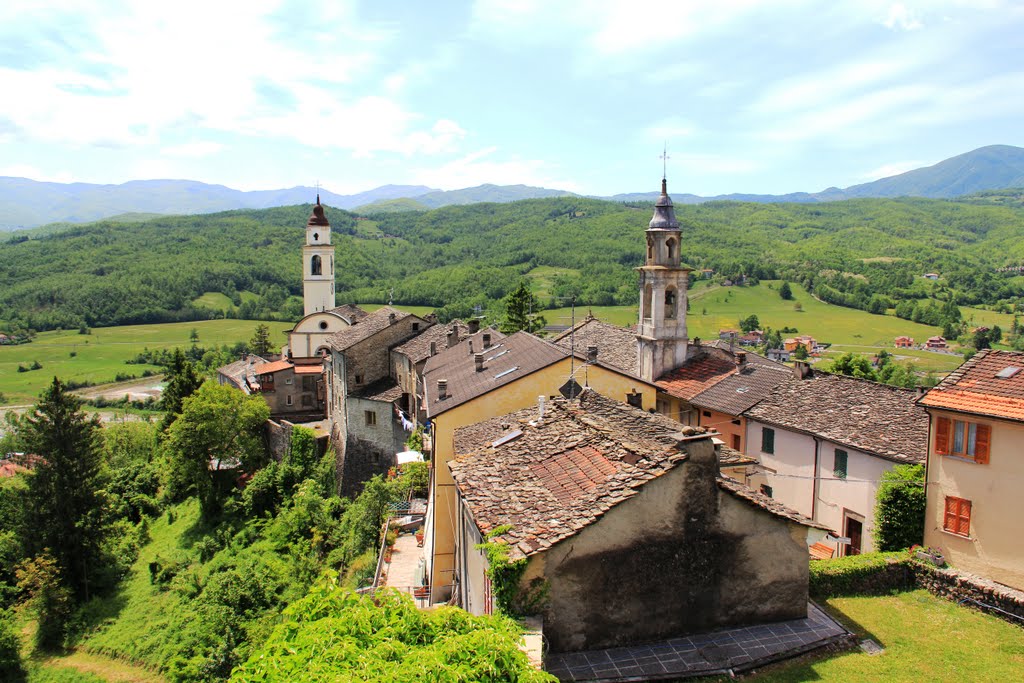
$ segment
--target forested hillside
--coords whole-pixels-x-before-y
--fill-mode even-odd
[[[783,278],[800,282],[828,301],[871,310],[927,298],[1010,308],[1023,293],[1020,277],[997,269],[1024,263],[1024,211],[1017,202],[975,197],[961,201],[913,199],[866,199],[810,205],[721,202],[676,207],[684,232],[684,259],[693,267],[714,269],[719,277]],[[0,320],[8,327],[46,329],[195,319],[223,315],[195,301],[206,292],[223,292],[234,305],[229,315],[298,318],[301,289],[300,252],[309,205],[194,216],[156,218],[139,223],[109,221],[57,230],[20,232],[0,244]],[[562,197],[501,204],[478,204],[418,212],[386,213],[364,217],[328,208],[337,248],[337,301],[384,302],[392,288],[395,304],[439,306],[441,317],[465,315],[476,305],[487,306],[513,289],[527,272],[543,266],[579,271],[557,274],[542,304],[555,305],[558,297],[577,296],[578,303],[596,305],[636,303],[635,267],[640,264],[650,204],[624,204],[574,197]],[[935,283],[920,277],[928,271],[942,275]]]

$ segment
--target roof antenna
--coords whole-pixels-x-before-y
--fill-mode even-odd
[[[570,371],[569,380],[571,384],[575,373],[574,362],[576,350],[575,343],[575,312],[576,298],[574,294],[571,300],[571,310],[570,345]],[[570,399],[575,398],[572,392],[572,388],[570,385]]]
[[[667,140],[663,144],[663,154],[658,158],[662,158],[663,164],[662,194],[667,194],[667,160],[671,158],[667,153]]]

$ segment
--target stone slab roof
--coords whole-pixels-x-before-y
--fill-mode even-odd
[[[352,395],[359,398],[387,402],[393,402],[401,398],[402,394],[402,389],[394,378],[388,377],[384,377],[363,387]]]
[[[816,372],[813,376],[802,380],[792,377],[775,389],[770,396],[744,412],[748,418],[786,429],[807,433],[867,453],[900,463],[923,463],[926,456],[929,419],[923,408],[917,404],[915,391],[846,376]]]
[[[748,355],[748,362],[740,367],[734,367],[732,372],[692,398],[690,402],[696,406],[732,415],[739,415],[744,411],[769,396],[779,386],[793,377],[792,371],[786,366],[764,359],[764,363],[750,361]]]
[[[343,351],[385,329],[391,325],[412,315],[412,314],[389,306],[385,306],[366,315],[348,327],[328,337],[328,343],[335,351]],[[390,318],[391,314],[395,316],[393,320]]]
[[[830,531],[829,527],[821,524],[784,505],[777,500],[760,493],[729,477],[720,476],[717,481],[719,488],[752,505],[758,507],[778,516],[805,526]]]
[[[568,329],[555,337],[552,341],[556,344],[565,348],[574,348],[577,353],[585,357],[590,345],[598,346],[598,359],[603,363],[634,375],[639,372],[639,360],[637,339],[634,329],[621,327],[600,321],[589,316],[572,328]]]
[[[986,349],[978,353],[945,378],[919,401],[920,405],[986,416],[996,417],[1024,422],[1024,352]],[[1019,372],[1006,371],[1009,368],[1021,368]],[[1007,377],[997,377],[1000,373],[1012,375]]]
[[[367,311],[354,304],[345,304],[331,309],[327,312],[344,318],[350,325],[364,318],[368,315]]]
[[[546,405],[544,420],[538,420],[538,408],[523,410],[459,429],[455,435],[456,459],[447,465],[480,530],[485,534],[503,524],[512,528],[500,538],[511,545],[510,555],[513,559],[541,552],[598,520],[609,509],[635,495],[646,483],[672,470],[688,458],[687,446],[710,435],[700,428],[686,427],[663,416],[636,409],[588,390],[576,401],[555,400]],[[721,488],[773,514],[803,524],[818,526],[791,510],[734,482]]]
[[[671,395],[688,401],[734,372],[736,368],[735,362],[727,360],[716,354],[698,352],[696,356],[690,358],[681,366],[664,374],[655,382],[658,387]]]
[[[719,454],[719,463],[720,467],[728,467],[757,464],[758,460],[728,446],[723,443],[718,444]]]
[[[469,336],[469,327],[459,320],[454,320],[446,324],[436,324],[431,326],[418,335],[397,347],[393,350],[408,357],[414,365],[429,358],[430,352],[430,343],[434,342],[439,352],[446,348],[448,333],[453,326],[458,329],[459,338],[463,339]],[[494,330],[491,338],[496,340],[505,336]]]
[[[483,348],[482,336],[486,332],[496,334],[493,330],[485,329],[428,359],[423,372],[428,417],[433,417],[563,359],[567,357],[567,351],[526,332],[519,332],[496,340],[488,350]],[[476,372],[474,356],[470,351],[470,345],[475,351],[484,353],[484,370]],[[439,397],[437,379],[448,380],[447,397],[443,399]]]

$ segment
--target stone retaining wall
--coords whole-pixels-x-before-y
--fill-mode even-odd
[[[915,584],[935,595],[958,603],[962,602],[1017,625],[1024,626],[1024,593],[983,578],[951,568],[941,569],[929,566],[920,562],[912,561],[910,565]]]

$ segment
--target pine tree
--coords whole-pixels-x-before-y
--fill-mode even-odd
[[[249,342],[250,351],[255,354],[261,356],[268,354],[271,350],[271,344],[269,327],[265,324],[259,323],[256,328],[253,336]]]
[[[161,427],[161,431],[167,429],[181,411],[184,399],[191,395],[202,385],[203,381],[196,369],[195,364],[185,358],[184,354],[180,348],[175,348],[166,376],[166,384],[161,400],[165,415]]]
[[[78,599],[88,599],[95,587],[97,571],[104,566],[103,544],[110,530],[101,475],[102,457],[98,441],[100,422],[98,416],[87,417],[82,408],[82,401],[66,391],[58,379],[54,378],[52,385],[44,391],[33,411],[18,423],[29,451],[42,458],[29,482],[26,518],[28,549],[33,556],[48,549],[55,560],[65,583]]]
[[[781,286],[779,290],[779,296],[784,300],[791,300],[793,297],[792,290],[789,281],[784,281]]]
[[[506,334],[510,334],[523,330],[533,333],[543,328],[546,324],[544,317],[535,313],[539,308],[539,304],[536,298],[532,293],[526,281],[522,281],[517,288],[505,298],[506,315],[500,326],[500,331]]]

